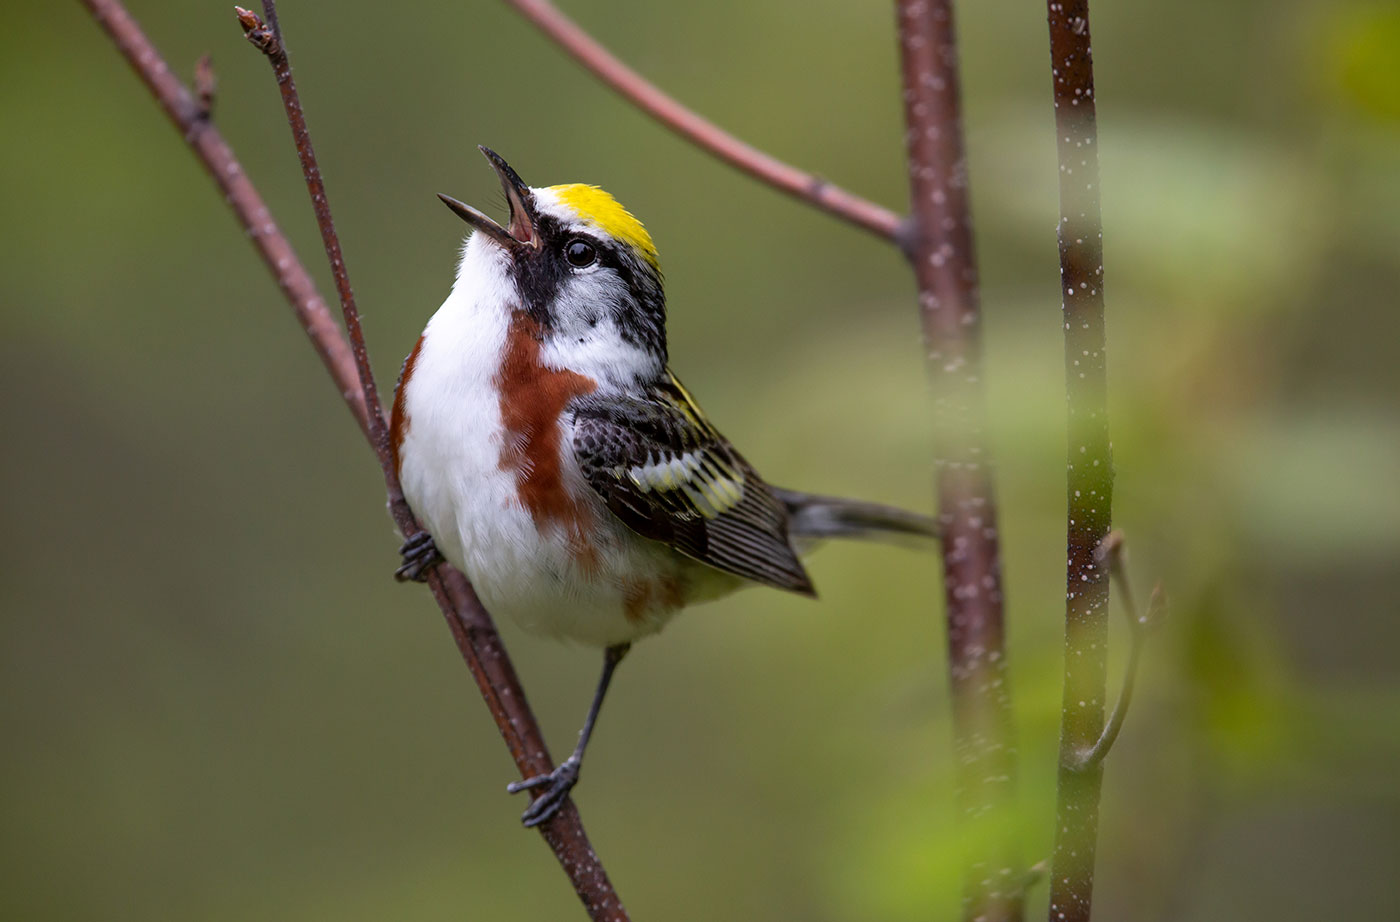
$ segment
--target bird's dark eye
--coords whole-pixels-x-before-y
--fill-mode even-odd
[[[582,238],[576,238],[569,241],[565,247],[565,256],[569,263],[576,268],[584,268],[593,264],[597,259],[596,247]]]

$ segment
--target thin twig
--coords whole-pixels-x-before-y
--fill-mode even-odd
[[[170,70],[119,0],[82,0],[171,119],[225,195],[301,322],[368,439],[371,414],[382,420],[382,408],[377,405],[367,412],[352,351],[304,268],[219,132],[209,123],[203,108]],[[493,624],[462,574],[443,565],[430,577],[430,587],[523,778],[550,770],[553,764],[517,677]],[[541,831],[593,919],[617,922],[628,918],[588,841],[574,806],[570,802]]]
[[[750,176],[884,238],[899,242],[903,221],[897,214],[814,175],[793,167],[744,142],[678,102],[637,73],[546,0],[506,0],[585,67],[629,101],[687,140]]]
[[[999,544],[991,465],[985,434],[985,400],[981,380],[980,303],[961,122],[956,46],[950,0],[899,0],[898,11],[913,222],[908,254],[916,277],[934,404],[936,466],[956,755],[959,816],[964,825],[963,914],[967,920],[1020,920],[1024,889],[1014,832],[1015,752],[1005,651]]]
[[[1110,578],[1117,587],[1130,632],[1130,650],[1119,694],[1105,727],[1091,748],[1078,754],[1070,766],[1081,773],[1102,763],[1118,737],[1132,699],[1141,656],[1148,635],[1162,620],[1165,609],[1165,597],[1160,584],[1155,585],[1146,614],[1139,615],[1126,571],[1123,549],[1124,539],[1121,531],[1115,530],[1109,532],[1096,552],[1096,560],[1109,568]]]
[[[324,247],[342,308],[342,313],[365,403],[372,408],[382,407],[369,359],[358,312],[329,205],[324,183],[307,126],[276,14],[275,0],[262,0],[266,25],[250,10],[234,7],[248,40],[268,57],[278,85]],[[369,414],[369,437],[384,473],[393,518],[405,537],[414,534],[419,530],[412,513],[402,495],[392,461],[387,427],[381,411]]]
[[[363,431],[368,434],[368,419],[349,346],[312,280],[218,129],[206,118],[208,113],[166,64],[119,0],[82,0],[120,50],[217,185],[291,305],[323,363]]]
[[[366,405],[372,408],[369,434],[384,475],[391,513],[403,536],[418,534],[419,526],[404,497],[392,459],[387,430],[356,307],[320,171],[290,67],[285,40],[278,23],[275,0],[262,0],[266,24],[248,10],[234,8],[249,40],[265,54],[273,68],[336,285]],[[559,861],[574,882],[575,889],[594,919],[625,920],[627,915],[586,838],[576,808],[540,824]],[[483,650],[501,658],[505,651],[483,606],[461,573],[446,579],[437,571],[449,569],[440,564],[428,569],[428,582],[450,624],[464,622],[461,637],[454,626],[454,637],[471,641],[469,664],[481,666]],[[510,681],[504,686],[478,680],[490,705],[501,708],[503,717],[511,717],[510,699],[500,693],[516,696],[539,744],[535,750],[514,750],[524,772],[547,773],[553,766],[512,670],[508,670]],[[514,719],[510,726],[519,729]]]
[[[1107,647],[1110,577],[1095,555],[1111,528],[1113,473],[1107,411],[1102,246],[1095,109],[1088,0],[1047,0],[1060,196],[1059,249],[1064,330],[1068,425],[1066,630],[1056,828],[1048,919],[1052,922],[1090,922],[1102,776],[1102,761],[1077,768],[1081,753],[1092,751],[1103,735],[1107,676]]]

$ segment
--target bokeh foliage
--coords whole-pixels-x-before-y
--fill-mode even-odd
[[[0,377],[3,381],[5,543],[0,581],[1,917],[21,919],[572,919],[574,897],[535,836],[516,829],[508,759],[426,595],[390,582],[394,544],[373,462],[270,282],[194,161],[77,3],[16,5],[0,33]],[[1393,6],[1359,2],[1133,2],[1095,8],[1117,508],[1142,596],[1159,576],[1173,597],[1171,622],[1152,643],[1134,713],[1108,765],[1098,894],[1103,918],[1282,920],[1395,915],[1394,867],[1400,866],[1400,673],[1397,669],[1400,278],[1400,17]],[[894,251],[714,164],[619,103],[498,3],[387,6],[286,2],[282,12],[380,375],[388,380],[449,283],[461,226],[432,195],[501,204],[475,143],[496,146],[533,183],[602,183],[649,223],[669,275],[673,364],[720,424],[774,482],[927,507],[932,455],[911,282]],[[830,547],[814,559],[821,604],[755,591],[690,613],[627,660],[592,751],[578,799],[595,842],[637,919],[950,919],[958,902],[942,643],[933,560],[873,547]],[[999,465],[1027,857],[1049,854],[1061,650],[1064,426],[1055,239],[1055,169],[1045,31],[1038,7],[998,0],[959,8],[973,193],[984,279],[989,400]],[[658,83],[758,145],[891,205],[905,196],[892,14],[882,5],[629,2],[567,9]],[[323,279],[318,245],[271,80],[224,6],[150,0],[132,9],[174,65],[211,51],[221,83],[215,116],[308,262]],[[598,665],[594,654],[525,637],[502,625],[556,751],[567,751]]]

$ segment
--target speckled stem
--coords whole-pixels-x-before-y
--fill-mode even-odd
[[[383,426],[382,408],[376,398],[366,403],[353,352],[307,273],[225,141],[209,121],[209,104],[196,99],[170,70],[119,0],[82,0],[171,119],[224,194],[239,221],[246,228],[264,262],[277,281],[371,444],[374,418]],[[518,679],[491,620],[463,575],[443,564],[430,575],[431,590],[523,777],[529,777],[551,770],[552,761]],[[592,919],[623,922],[629,918],[589,843],[574,805],[568,804],[539,830],[569,877]],[[201,78],[202,87],[212,89],[212,75]]]
[[[1066,644],[1056,828],[1048,919],[1052,922],[1088,922],[1091,914],[1102,770],[1100,760],[1084,766],[1082,754],[1092,750],[1103,731],[1106,690],[1110,574],[1095,554],[1110,529],[1113,475],[1107,416],[1102,247],[1093,75],[1087,0],[1047,0],[1059,170],[1060,220],[1058,229],[1065,345],[1068,420]]]
[[[896,9],[902,56],[912,216],[907,250],[916,278],[933,395],[937,483],[955,739],[957,795],[964,847],[963,918],[970,920],[1014,920],[1022,917],[1022,871],[1014,834],[1015,753],[1005,652],[999,546],[991,461],[986,447],[978,279],[972,235],[952,11],[948,0],[899,0]]]

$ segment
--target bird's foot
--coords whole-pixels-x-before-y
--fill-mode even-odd
[[[399,550],[404,560],[402,565],[394,571],[394,578],[400,582],[409,581],[426,582],[428,570],[444,560],[436,547],[432,537],[428,532],[420,530],[406,540]]]
[[[550,772],[512,783],[507,786],[507,791],[512,794],[542,788],[546,789],[531,804],[522,815],[522,822],[527,827],[533,827],[546,822],[557,813],[578,781],[580,760],[572,755]]]

